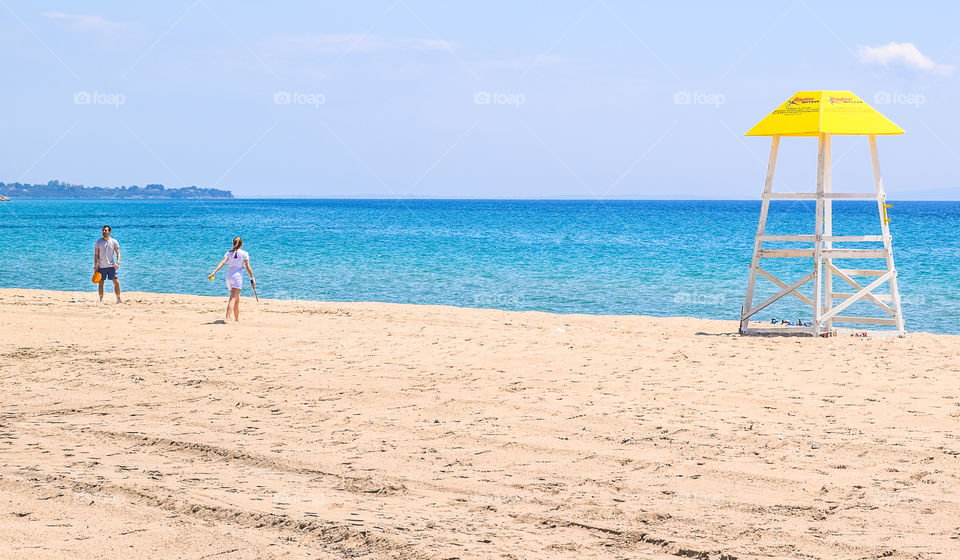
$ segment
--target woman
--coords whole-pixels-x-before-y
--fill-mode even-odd
[[[239,307],[240,293],[242,288],[243,268],[245,267],[251,279],[251,284],[255,289],[255,282],[254,275],[250,266],[248,252],[241,250],[243,240],[239,237],[234,237],[232,250],[225,253],[224,257],[208,279],[213,280],[216,273],[229,262],[226,283],[230,291],[224,324],[229,322],[232,308],[235,321],[239,321]]]

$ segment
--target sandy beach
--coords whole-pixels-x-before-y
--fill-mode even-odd
[[[588,316],[387,304],[244,300],[241,324],[218,326],[226,298],[129,292],[125,305],[97,304],[95,293],[0,290],[0,558],[454,558],[947,559],[960,557],[960,337],[917,333],[894,339],[738,337],[737,322],[627,316]]]

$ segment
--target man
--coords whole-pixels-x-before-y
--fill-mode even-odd
[[[95,242],[95,249],[94,268],[95,272],[99,272],[101,276],[98,287],[100,301],[102,302],[104,294],[104,282],[108,279],[113,281],[115,295],[117,299],[117,303],[122,303],[121,298],[120,284],[117,278],[117,270],[120,265],[120,253],[118,241],[111,238],[111,227],[105,224],[102,228],[102,237]]]

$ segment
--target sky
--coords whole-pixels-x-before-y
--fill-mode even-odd
[[[53,179],[92,186],[161,184],[226,188],[239,197],[412,196],[432,197],[757,198],[762,188],[770,139],[742,136],[745,131],[798,90],[851,90],[903,128],[907,134],[879,139],[885,187],[893,199],[960,199],[958,81],[960,62],[960,4],[876,2],[868,9],[854,3],[802,1],[769,2],[497,1],[242,2],[199,0],[152,2],[45,2],[0,0],[0,68],[6,83],[1,89],[0,181],[42,183]],[[834,139],[834,191],[873,188],[866,138]],[[815,139],[783,139],[776,189],[813,190],[816,161]]]

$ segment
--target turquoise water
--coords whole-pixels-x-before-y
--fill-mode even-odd
[[[631,314],[737,319],[742,303],[760,204],[754,201],[601,201],[301,200],[145,201],[126,200],[14,200],[0,205],[0,287],[91,291],[93,246],[102,224],[110,224],[123,252],[121,279],[124,290],[225,295],[222,273],[214,283],[205,279],[238,234],[244,238],[262,297],[338,301],[376,301],[592,314]],[[895,252],[908,330],[960,334],[960,241],[953,228],[960,223],[960,202],[899,202],[891,211]],[[835,234],[879,234],[875,202],[835,202]],[[768,233],[812,233],[813,203],[785,201],[773,204]],[[779,259],[765,266],[789,283],[809,272],[809,261]],[[759,319],[809,317],[809,311],[796,299],[762,311]],[[764,281],[755,302],[777,290]],[[878,263],[844,265],[867,268]]]

